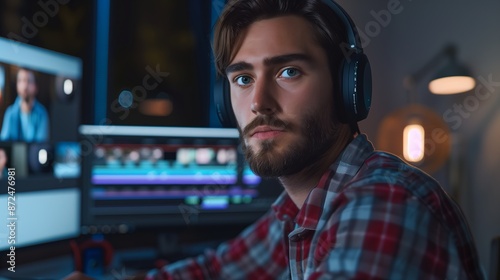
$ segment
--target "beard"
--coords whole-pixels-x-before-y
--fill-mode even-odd
[[[26,96],[21,99],[26,103],[30,103],[31,99],[29,96]]]
[[[302,122],[298,124],[293,124],[279,119],[273,116],[269,116],[265,115],[257,117],[242,130],[238,125],[243,152],[250,167],[254,173],[262,177],[277,177],[295,174],[307,168],[312,166],[315,162],[319,161],[329,148],[336,143],[339,137],[340,125],[334,121],[332,113],[326,114],[322,114],[313,113],[305,116]],[[299,135],[299,139],[290,144],[286,147],[281,147],[280,142],[274,139],[267,139],[259,142],[260,149],[256,149],[247,144],[245,140],[253,129],[261,125],[266,125],[277,128],[282,129],[287,132],[295,133]]]
[[[30,103],[32,99],[32,96],[30,94],[26,93],[22,95],[20,95],[22,101],[26,103]]]

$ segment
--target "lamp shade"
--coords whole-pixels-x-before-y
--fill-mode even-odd
[[[448,64],[440,71],[438,73],[429,84],[429,90],[433,93],[442,95],[455,94],[467,92],[473,89],[476,84],[474,78],[472,78],[469,72],[466,68],[458,64],[453,60]]]

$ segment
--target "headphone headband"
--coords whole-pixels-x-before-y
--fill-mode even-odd
[[[342,22],[347,32],[347,37],[350,48],[354,50],[356,54],[357,53],[362,53],[363,51],[362,44],[358,33],[355,25],[352,19],[342,7],[333,0],[323,0],[322,2],[331,8],[336,14]]]

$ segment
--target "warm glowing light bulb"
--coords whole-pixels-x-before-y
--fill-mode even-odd
[[[410,162],[420,162],[424,157],[425,136],[425,132],[423,126],[418,124],[407,125],[404,129],[403,134],[403,155],[406,160]]]

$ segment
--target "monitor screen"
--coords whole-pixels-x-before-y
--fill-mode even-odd
[[[86,148],[82,149],[83,159],[83,186],[84,194],[83,233],[130,231],[141,227],[156,226],[160,227],[199,224],[214,224],[249,223],[263,214],[281,191],[281,187],[255,175],[246,164],[239,149],[239,139],[237,129],[176,127],[89,126],[81,126],[82,142]]]
[[[80,190],[75,186],[62,189],[53,189],[19,193],[14,196],[7,194],[0,194],[0,201],[0,218],[6,221],[7,226],[0,228],[0,250],[5,250],[13,246],[17,248],[53,241],[71,238],[79,235],[80,231],[80,223],[78,218],[80,215],[80,208],[75,206],[80,206]],[[15,196],[15,200],[11,199]]]
[[[55,178],[77,178],[79,174],[78,156],[79,150],[77,129],[80,121],[80,84],[82,73],[82,61],[78,58],[49,50],[6,39],[0,37],[0,154],[6,154],[6,161],[11,167],[15,167],[18,178],[50,177]],[[6,167],[1,159],[0,168]]]
[[[79,92],[82,68],[82,61],[78,58],[2,38],[0,39],[0,141],[11,142],[43,143],[53,141],[76,140],[80,109],[79,104],[80,92]]]
[[[102,47],[109,47],[106,79],[103,83],[107,94],[102,96],[96,107],[104,107],[106,115],[98,118],[96,124],[103,118],[107,118],[115,125],[128,125],[157,126],[161,125],[199,127],[209,125],[208,120],[210,96],[210,69],[211,65],[210,50],[211,15],[215,12],[214,8],[224,5],[224,1],[216,0],[177,0],[161,1],[109,0],[109,44]]]
[[[78,58],[61,53],[11,40],[0,38],[0,183],[6,188],[0,195],[0,216],[10,225],[0,228],[1,239],[0,250],[34,245],[78,236],[80,229],[80,208],[81,204],[79,182],[81,172],[80,161],[80,146],[78,142],[77,131],[80,121],[82,61]],[[7,240],[13,243],[2,242]]]

